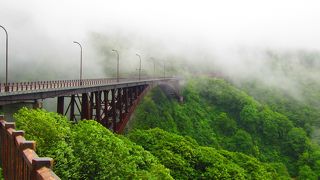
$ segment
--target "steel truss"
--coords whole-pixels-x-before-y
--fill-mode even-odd
[[[75,94],[70,96],[59,96],[57,103],[57,113],[68,116],[72,122],[77,122],[81,119],[93,119],[100,123],[107,128],[115,132],[119,133],[123,132],[124,129],[132,114],[138,103],[145,94],[150,88],[150,85],[136,85],[138,86],[128,87],[116,88],[109,90],[97,91],[86,93],[79,94]],[[68,97],[69,101],[65,101]],[[68,102],[67,107],[65,102]]]

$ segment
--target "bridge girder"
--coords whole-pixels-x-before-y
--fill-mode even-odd
[[[69,115],[70,121],[76,122],[82,119],[93,119],[100,123],[107,128],[113,131],[118,133],[122,133],[134,110],[146,92],[150,89],[150,85],[139,85],[137,86],[120,88],[116,88],[109,90],[97,91],[89,93],[84,93],[75,95],[67,96],[59,96],[57,103],[57,113],[64,115]],[[65,108],[65,102],[68,102],[67,108]],[[67,97],[71,100],[66,101]]]

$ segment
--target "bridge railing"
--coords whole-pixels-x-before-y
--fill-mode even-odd
[[[99,79],[84,79],[80,81],[81,80],[65,80],[45,81],[25,82],[12,83],[8,83],[7,87],[4,83],[0,83],[0,93],[3,92],[14,92],[27,91],[38,90],[53,89],[70,87],[83,86],[89,86],[105,84],[116,83],[118,79],[114,78],[103,78]],[[127,81],[131,81],[140,80],[136,77],[132,77],[134,78],[120,78],[119,80],[120,82]],[[156,77],[144,77],[140,79],[143,80],[153,79]]]
[[[12,83],[8,83],[7,87],[4,83],[0,83],[0,92],[5,92],[5,88],[7,88],[7,93],[8,92],[13,92],[26,91],[35,90],[52,89],[70,87],[81,86],[86,86],[102,84],[106,84],[113,83],[117,81],[115,78],[106,78],[102,79],[85,79],[81,81],[79,80],[66,80],[46,81],[25,82]]]
[[[51,179],[54,180],[59,180],[60,178],[51,170],[53,165],[53,160],[50,158],[39,158],[35,151],[35,141],[27,141],[24,137],[24,132],[15,130],[15,124],[10,122],[6,122],[1,114],[0,116],[0,142],[1,146],[0,150],[1,152],[1,162],[3,173],[4,179],[16,179],[39,180]]]

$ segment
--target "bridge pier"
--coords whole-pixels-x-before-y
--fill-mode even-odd
[[[81,111],[81,119],[91,119],[90,110],[89,96],[88,93],[83,93],[82,96]]]
[[[74,114],[75,110],[75,95],[71,95],[71,98],[69,106],[70,110],[70,120],[72,121],[76,121],[75,116],[75,112]]]
[[[57,113],[62,114],[60,115],[64,115],[64,96],[59,96],[57,99]]]
[[[115,93],[115,89],[112,89],[111,92],[112,96],[111,105],[111,110],[112,114],[111,112],[112,124],[112,128],[115,132],[116,128],[116,123],[117,125],[116,118],[116,105],[115,101],[116,101]]]
[[[89,113],[90,117],[89,119],[94,119],[93,111],[94,107],[94,92],[91,92],[90,95],[89,102],[90,100],[89,105],[90,103],[90,109],[89,107],[90,115]]]
[[[123,105],[122,100],[123,102],[122,98],[123,100],[122,88],[119,88],[118,90],[117,101],[118,117],[118,123],[122,120],[123,112]]]
[[[101,122],[101,91],[98,91],[94,93],[95,95],[95,101],[96,111],[96,115],[95,119],[99,122]]]
[[[102,119],[102,123],[105,127],[109,127],[110,126],[109,117],[108,119],[109,115],[108,113],[109,113],[108,109],[109,105],[109,90],[105,90],[107,91],[103,91],[103,99],[101,103],[105,104],[104,105],[103,110],[104,118]]]

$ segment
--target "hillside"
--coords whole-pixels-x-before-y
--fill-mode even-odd
[[[289,114],[289,110],[285,113],[272,106],[271,107],[266,103],[261,103],[241,90],[221,79],[193,79],[188,82],[183,91],[185,102],[180,104],[174,100],[170,100],[162,93],[160,89],[156,89],[147,96],[141,104],[135,114],[131,128],[136,129],[146,129],[158,127],[166,131],[194,138],[200,145],[213,147],[219,150],[226,150],[234,152],[240,152],[254,157],[263,162],[283,164],[287,169],[291,177],[298,177],[301,179],[316,179],[320,173],[320,153],[319,146],[310,140],[310,130],[303,125],[299,124],[295,118]],[[273,103],[277,104],[276,97]],[[296,112],[290,111],[291,115]],[[309,118],[304,121],[311,121]],[[315,113],[310,109],[311,113]]]
[[[67,118],[54,113],[50,113],[43,110],[32,110],[24,108],[14,115],[18,129],[23,129],[26,133],[25,138],[37,141],[37,155],[45,157],[52,157],[55,161],[53,171],[62,179],[149,179],[172,179],[169,173],[169,170],[159,163],[158,159],[149,152],[125,138],[119,137],[95,121],[90,120],[82,121],[76,124],[71,124]]]
[[[66,118],[55,113],[51,113],[44,110],[34,110],[24,108],[15,114],[17,128],[25,130],[27,139],[32,139],[37,141],[37,153],[41,156],[46,156],[51,157],[55,160],[54,171],[57,175],[63,179],[108,179],[112,178],[119,179],[216,179],[288,179],[289,177],[287,170],[282,164],[276,163],[263,163],[253,157],[248,156],[242,153],[237,153],[199,145],[193,138],[186,136],[186,137],[172,133],[167,132],[158,128],[150,130],[135,130],[126,136],[116,135],[111,132],[95,121],[87,120],[82,121],[77,124],[71,124]]]
[[[188,80],[182,91],[185,101],[180,103],[173,99],[168,99],[160,88],[156,88],[146,95],[138,107],[130,124],[126,135],[116,135],[95,121],[85,120],[75,124],[71,124],[66,117],[43,110],[32,110],[25,108],[21,109],[15,116],[17,127],[26,131],[26,138],[37,140],[37,153],[41,156],[51,157],[55,160],[54,171],[63,179],[104,179],[109,178],[128,179],[288,179],[292,177],[302,179],[318,179],[320,172],[320,150],[316,142],[310,139],[313,130],[297,122],[294,116],[296,108],[277,111],[276,105],[283,107],[277,100],[277,95],[268,101],[259,101],[245,92],[250,89],[243,86],[242,90],[221,79],[213,78],[198,78]],[[299,117],[305,117],[305,124],[315,125],[308,113],[304,115],[298,112]],[[312,108],[308,111],[317,115]],[[259,91],[249,91],[253,94]],[[273,106],[268,102],[274,102]]]

